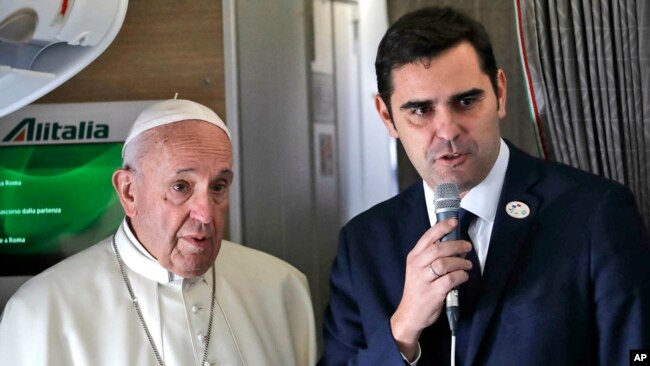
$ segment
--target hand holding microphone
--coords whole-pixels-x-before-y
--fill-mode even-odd
[[[400,304],[390,320],[392,333],[395,340],[401,352],[408,357],[416,352],[419,337],[423,329],[433,324],[438,318],[444,308],[446,295],[469,278],[467,272],[471,267],[471,263],[462,257],[471,250],[471,244],[457,240],[457,223],[453,223],[448,220],[448,216],[453,214],[453,210],[444,209],[439,213],[443,216],[438,217],[438,223],[424,233],[407,256],[404,288]],[[443,240],[447,241],[443,246],[437,243]],[[458,216],[458,207],[456,211],[454,218]],[[442,210],[442,200],[440,204]]]

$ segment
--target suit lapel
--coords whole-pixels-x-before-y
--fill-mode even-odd
[[[388,307],[386,311],[394,311],[400,302],[404,290],[406,258],[421,236],[429,227],[422,181],[409,187],[401,193],[380,205],[378,213],[384,217],[379,221],[382,227],[370,228],[378,237],[378,241],[371,249],[377,252],[367,253],[372,257],[376,256],[373,260],[382,260],[376,264],[381,268],[381,278],[378,283],[382,284],[382,295]]]
[[[470,338],[467,351],[466,364],[471,365],[474,361],[480,345],[495,310],[500,301],[504,289],[511,274],[513,266],[523,245],[530,227],[537,213],[540,202],[539,197],[530,193],[529,189],[539,178],[535,161],[516,148],[509,144],[510,152],[510,157],[492,232],[485,268],[482,278],[480,298],[475,311]],[[521,201],[530,207],[530,215],[523,219],[514,218],[506,213],[506,205],[514,201]]]
[[[406,257],[426,230],[430,229],[430,224],[426,208],[423,184],[422,180],[410,187],[402,194],[404,198],[397,211],[397,221],[399,224],[397,237],[403,238],[401,245],[402,257],[406,264]]]

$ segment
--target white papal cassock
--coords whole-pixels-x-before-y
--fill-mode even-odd
[[[30,280],[17,291],[7,304],[0,325],[0,365],[157,365],[156,359],[135,311],[109,238],[63,261]],[[314,365],[316,353],[315,333],[312,306],[305,276],[289,264],[267,254],[223,240],[214,268],[216,272],[216,300],[207,360],[214,365],[283,366]],[[144,251],[124,221],[115,235],[116,244],[151,335],[167,366],[199,365],[203,356],[211,306],[212,269],[197,279],[176,279]]]

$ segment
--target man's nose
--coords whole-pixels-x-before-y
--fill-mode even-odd
[[[213,203],[211,198],[208,193],[201,193],[197,192],[192,198],[190,204],[190,217],[195,220],[203,224],[207,224],[211,222],[213,218]]]
[[[439,108],[436,112],[435,119],[433,124],[435,131],[436,137],[448,141],[453,141],[461,134],[461,129],[455,118],[454,114],[452,109],[448,107]]]

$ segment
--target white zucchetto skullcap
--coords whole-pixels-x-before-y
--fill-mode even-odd
[[[125,141],[122,151],[122,156],[124,156],[124,151],[128,143],[141,134],[146,131],[157,127],[173,123],[188,120],[201,120],[212,124],[222,129],[231,140],[231,134],[225,124],[214,111],[202,105],[192,101],[180,99],[170,99],[153,105],[141,112],[134,123]]]

